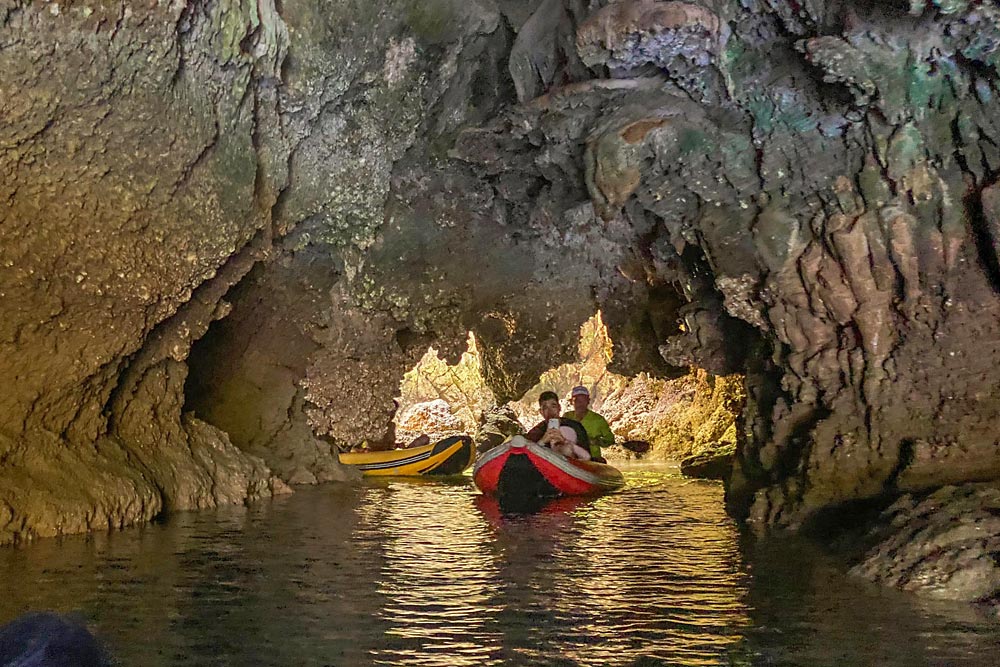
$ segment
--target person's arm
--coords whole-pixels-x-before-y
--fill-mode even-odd
[[[533,442],[538,443],[547,430],[547,423],[544,421],[536,425],[525,434],[526,439]]]
[[[601,448],[613,445],[615,441],[614,435],[607,421],[601,416],[598,432],[595,436],[594,440]]]

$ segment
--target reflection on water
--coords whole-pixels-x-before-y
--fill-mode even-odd
[[[671,468],[628,468],[623,492],[594,499],[563,499],[529,514],[506,514],[493,500],[478,495],[467,478],[457,482],[383,480],[356,487],[334,485],[303,490],[290,497],[255,505],[176,515],[161,524],[110,534],[42,541],[26,548],[0,550],[0,623],[29,610],[50,609],[80,613],[125,665],[711,665],[992,665],[1000,632],[995,624],[954,605],[931,605],[849,579],[808,546],[787,541],[742,550],[736,530],[722,510],[722,488],[715,483],[685,481]]]

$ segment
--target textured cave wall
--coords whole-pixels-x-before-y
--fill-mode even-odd
[[[586,208],[559,213],[548,211],[530,215],[497,207],[491,186],[482,183],[461,166],[444,165],[427,174],[426,158],[418,155],[398,164],[387,206],[387,221],[378,244],[368,253],[365,278],[380,287],[371,300],[371,307],[392,312],[415,332],[438,331],[451,332],[445,352],[455,359],[464,351],[464,331],[474,331],[480,347],[485,379],[501,402],[520,398],[545,370],[575,358],[580,325],[594,314],[590,288],[603,272],[611,272],[621,248],[593,231],[592,214]]]
[[[150,519],[164,507],[198,507],[268,494],[285,488],[258,459],[243,455],[222,433],[180,413],[187,347],[219,315],[219,297],[249,269],[271,236],[270,209],[283,182],[282,161],[257,146],[256,126],[274,113],[274,92],[265,83],[277,73],[287,41],[271,3],[158,4],[96,3],[50,4],[6,1],[0,4],[0,55],[3,127],[0,131],[0,366],[5,383],[0,411],[0,542]]]
[[[258,265],[224,297],[234,307],[228,316],[214,323],[205,336],[194,345],[188,361],[190,371],[185,390],[185,408],[227,434],[234,445],[260,458],[282,479],[290,484],[309,483],[345,479],[346,471],[338,465],[332,445],[316,436],[304,412],[305,390],[302,385],[311,355],[319,348],[318,340],[329,323],[329,293],[341,275],[335,257],[323,247],[306,244],[312,224],[304,224],[283,240],[279,259]]]
[[[3,212],[3,334],[0,367],[14,389],[0,398],[2,542],[148,519],[164,508],[198,507],[286,490],[279,477],[297,483],[341,476],[330,444],[391,438],[392,399],[402,375],[431,340],[458,352],[459,308],[421,293],[411,306],[386,301],[365,256],[379,239],[394,164],[410,150],[423,161],[441,160],[458,127],[485,119],[514,94],[506,69],[512,31],[493,2],[397,2],[385,4],[315,1],[281,3],[191,1],[147,9],[124,3],[49,5],[7,1],[0,6],[0,35],[5,47],[4,111],[9,118],[0,159],[8,208]],[[187,359],[193,344],[233,309],[230,323],[218,324],[196,355],[194,375],[188,383]],[[337,268],[306,286],[309,299],[297,293],[318,261]],[[256,419],[240,404],[257,382]],[[249,349],[264,366],[256,369],[240,353]],[[183,412],[193,409],[223,431]],[[275,240],[298,228],[300,232],[281,245]]]
[[[996,224],[998,14],[992,3],[807,3],[647,2],[615,2],[574,25],[577,51],[591,78],[581,81],[572,61],[546,78],[544,93],[461,135],[453,152],[495,188],[494,208],[526,210],[526,217],[579,210],[582,179],[604,240],[625,225],[635,240],[616,268],[631,285],[615,288],[613,277],[593,288],[615,338],[629,351],[640,339],[616,306],[615,295],[672,286],[666,326],[649,323],[663,359],[674,366],[694,361],[719,373],[749,363],[747,426],[729,496],[733,511],[761,526],[797,527],[827,507],[953,483],[998,479],[998,446],[995,428],[999,403],[990,381],[998,350]],[[576,187],[556,186],[550,173],[557,165]],[[527,175],[540,174],[541,186],[516,189]],[[670,314],[682,321],[682,330],[669,331]],[[572,11],[555,20],[573,22]]]
[[[433,342],[451,358],[461,353],[469,325],[461,317],[484,249],[471,246],[474,236],[451,238],[478,204],[465,208],[450,201],[451,193],[440,192],[420,211],[395,203],[431,183],[457,128],[483,120],[514,94],[505,67],[511,36],[501,12],[493,3],[399,1],[380,7],[350,3],[286,3],[282,12],[291,36],[288,59],[283,70],[284,122],[295,142],[289,162],[291,179],[276,208],[277,228],[306,227],[293,244],[308,251],[311,246],[337,259],[341,276],[314,305],[324,324],[308,335],[315,347],[302,361],[295,384],[304,402],[292,409],[297,421],[301,415],[316,434],[339,446],[353,446],[364,440],[386,446],[393,444],[394,397],[402,377]],[[257,299],[236,296],[233,313],[252,321]],[[203,405],[226,400],[227,388],[205,387]],[[283,280],[267,276],[280,271],[281,261],[260,269],[263,281]],[[239,326],[233,326],[235,341],[221,344],[238,351]],[[280,318],[285,299],[275,299],[275,318]],[[453,266],[457,257],[466,257],[458,271]],[[265,428],[250,437],[269,437]],[[288,247],[278,253],[288,259]]]
[[[514,28],[510,68],[520,103],[457,135],[447,168],[412,179],[398,165],[392,196],[404,205],[373,248],[365,270],[383,293],[374,307],[386,312],[396,304],[457,304],[484,343],[485,371],[498,396],[517,395],[544,345],[558,351],[560,321],[541,316],[559,296],[585,293],[605,312],[625,371],[652,370],[661,375],[693,362],[719,373],[747,369],[749,398],[735,476],[729,483],[730,509],[756,526],[798,528],[828,509],[998,477],[997,399],[990,380],[998,349],[997,170],[997,9],[988,3],[809,3],[792,12],[785,2],[624,2],[602,8],[546,1]],[[482,299],[448,289],[466,273],[461,234],[477,237],[480,220],[489,234],[469,245],[491,249],[475,255]],[[462,223],[419,251],[410,247],[423,210],[439,224],[457,218],[447,207],[468,211]],[[391,268],[409,260],[406,250],[436,260],[394,279]],[[524,264],[509,266],[515,247],[524,247]],[[490,295],[497,270],[510,284]],[[568,33],[576,33],[575,57],[566,56]],[[546,24],[549,40],[526,39]]]
[[[980,203],[983,189],[996,180],[994,109],[998,19],[996,7],[963,3],[924,7],[915,3],[908,14],[890,2],[871,8],[845,3],[816,18],[815,26],[784,23],[806,39],[796,43],[805,60],[853,95],[839,141],[827,142],[823,152],[844,151],[834,164],[844,173],[827,173],[803,199],[813,209],[791,221],[770,195],[756,217],[755,244],[775,252],[774,240],[783,241],[779,252],[771,256],[762,292],[767,318],[780,344],[780,376],[761,377],[759,385],[780,381],[780,388],[760,406],[732,493],[734,500],[762,483],[749,508],[751,521],[795,527],[820,509],[851,501],[969,481],[994,480],[998,477],[997,397],[987,389],[1000,337],[996,324],[997,282]],[[840,29],[842,37],[813,36],[824,22]],[[779,163],[769,173],[795,174]]]
[[[317,346],[306,362],[305,375],[295,383],[304,393],[301,409],[315,433],[343,447],[366,440],[388,446],[392,441],[393,399],[402,377],[431,343],[452,360],[461,355],[467,331],[474,330],[482,344],[486,378],[499,397],[519,398],[543,371],[574,356],[579,325],[595,311],[594,287],[612,275],[635,236],[626,223],[609,239],[586,202],[581,168],[567,154],[538,169],[527,156],[519,165],[531,173],[509,175],[500,189],[557,188],[572,192],[580,204],[576,209],[533,212],[522,206],[504,210],[493,191],[465,162],[449,158],[458,133],[485,122],[516,97],[513,55],[525,51],[521,28],[533,15],[532,3],[399,2],[388,13],[350,7],[323,14],[308,12],[308,2],[282,7],[291,37],[283,78],[287,124],[296,140],[289,163],[291,179],[276,208],[277,228],[309,225],[298,245],[314,245],[339,258],[344,272],[325,303],[316,304],[327,324],[310,336]],[[254,310],[255,299],[234,298],[234,315]],[[224,388],[214,399],[209,386],[203,404],[226,400]],[[561,35],[560,48],[572,47],[572,33]],[[629,283],[619,276],[611,280],[620,287]],[[350,31],[343,29],[348,16],[354,22]],[[264,428],[253,438],[270,436]],[[279,269],[262,267],[262,275]]]

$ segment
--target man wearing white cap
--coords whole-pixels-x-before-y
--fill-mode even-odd
[[[601,460],[601,448],[614,444],[614,436],[606,419],[597,413],[589,410],[590,398],[589,390],[583,385],[573,388],[570,396],[575,410],[564,413],[563,418],[575,420],[583,425],[589,439],[591,457]]]

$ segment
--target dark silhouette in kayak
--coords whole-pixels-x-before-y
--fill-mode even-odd
[[[84,625],[56,614],[47,612],[25,614],[0,628],[0,666],[7,667],[110,667],[112,663],[101,645]]]

